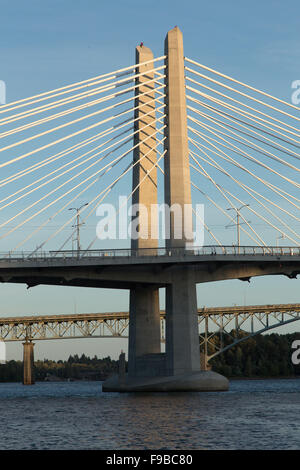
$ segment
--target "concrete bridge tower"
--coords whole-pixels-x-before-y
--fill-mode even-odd
[[[179,248],[184,248],[191,243],[192,237],[191,186],[190,177],[185,88],[183,42],[182,34],[177,26],[166,34],[165,49],[167,72],[166,84],[167,88],[166,104],[167,108],[167,121],[165,147],[166,151],[165,162],[165,202],[171,209],[175,205],[180,209],[181,217],[175,217],[176,211],[170,211],[170,238],[166,240],[166,246],[172,249]],[[192,269],[179,268],[172,271],[172,283],[166,286],[166,366],[168,375],[175,375],[189,372],[200,371],[200,358],[197,313],[197,304],[196,287]]]
[[[197,315],[196,283],[193,266],[181,265],[168,266],[169,274],[169,282],[165,285],[166,291],[166,352],[161,354],[160,345],[159,297],[159,285],[153,285],[138,283],[130,290],[130,298],[128,374],[125,380],[115,377],[107,380],[103,385],[103,391],[184,391],[225,390],[229,387],[227,379],[211,371],[200,371],[200,354]],[[190,248],[192,237],[191,189],[190,178],[184,70],[183,40],[181,31],[176,27],[167,33],[165,42],[166,86],[165,111],[166,115],[164,180],[166,205],[171,209],[166,215],[166,228],[169,222],[169,235],[166,239],[166,249],[172,250]],[[153,63],[138,65],[153,58],[152,51],[141,44],[136,50],[137,71],[143,72],[151,71],[137,79],[140,85],[137,89],[135,106],[139,106],[136,111],[137,125],[136,143],[141,143],[134,151],[134,161],[142,160],[134,166],[133,179],[133,189],[142,182],[133,196],[133,204],[142,204],[147,208],[149,217],[151,204],[157,204],[157,185],[156,168],[148,174],[156,160],[156,136],[154,124],[142,129],[155,120],[155,114],[154,97],[154,82],[144,84],[153,78]],[[157,249],[157,239],[143,239],[142,235],[151,224],[141,209],[138,213],[138,219],[141,236],[132,241],[132,249],[150,252]],[[148,137],[147,143],[141,142]],[[148,92],[142,96],[138,95]]]
[[[158,214],[153,212],[153,208],[157,203],[157,168],[152,166],[157,162],[156,143],[155,105],[154,78],[154,67],[152,50],[140,44],[136,49],[136,74],[144,74],[138,77],[135,83],[139,85],[135,90],[135,116],[137,120],[135,126],[136,131],[134,144],[135,148],[133,157],[135,165],[133,169],[133,189],[137,188],[132,197],[132,204],[136,211],[133,215],[133,219],[137,219],[139,231],[133,226],[131,246],[132,250],[144,250],[154,254],[158,245],[158,239],[152,238],[150,232],[153,228],[150,223],[156,223],[156,230],[158,226]],[[156,374],[152,366],[153,354],[160,354],[160,323],[159,290],[157,286],[148,286],[136,285],[130,292],[130,299],[129,354],[129,377],[143,376],[148,368],[148,374]]]

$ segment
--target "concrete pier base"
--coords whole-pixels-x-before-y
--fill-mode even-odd
[[[229,387],[229,383],[228,379],[221,375],[212,371],[200,371],[193,373],[173,376],[144,378],[131,378],[126,375],[125,382],[120,382],[118,376],[113,376],[105,381],[102,386],[102,390],[106,392],[197,392],[220,391],[227,391]]]

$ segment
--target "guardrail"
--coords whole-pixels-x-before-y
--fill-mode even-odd
[[[247,256],[251,255],[256,256],[300,256],[300,246],[287,247],[259,246],[210,246],[187,248],[167,248],[163,247],[155,248],[145,248],[136,250],[126,249],[94,250],[70,250],[56,251],[16,252],[12,253],[8,252],[4,253],[0,253],[0,260],[10,261],[31,260],[68,259],[102,258],[105,257],[115,258],[124,257],[128,258],[151,257],[179,257],[191,257],[207,255],[230,255]]]

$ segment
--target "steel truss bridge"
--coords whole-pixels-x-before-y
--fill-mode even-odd
[[[198,325],[200,341],[200,349],[207,362],[211,359],[239,343],[257,335],[278,327],[300,320],[300,304],[261,305],[249,306],[220,307],[198,309]],[[96,313],[82,314],[11,317],[0,319],[0,340],[7,342],[51,340],[85,338],[128,338],[129,316],[128,312],[117,312],[113,313]],[[165,312],[161,310],[161,341],[165,343]],[[208,354],[209,345],[216,351],[212,354]],[[227,337],[226,346],[224,346],[224,338]],[[240,333],[244,334],[240,338]],[[235,335],[231,334],[234,330]]]

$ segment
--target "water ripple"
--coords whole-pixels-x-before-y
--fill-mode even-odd
[[[20,384],[0,384],[0,449],[154,449],[176,449],[180,450],[207,449],[299,449],[300,433],[296,420],[300,407],[300,380],[286,380],[275,380],[231,381],[230,392],[218,393],[155,393],[133,394],[101,393],[101,382],[39,383],[32,387],[25,387]]]

